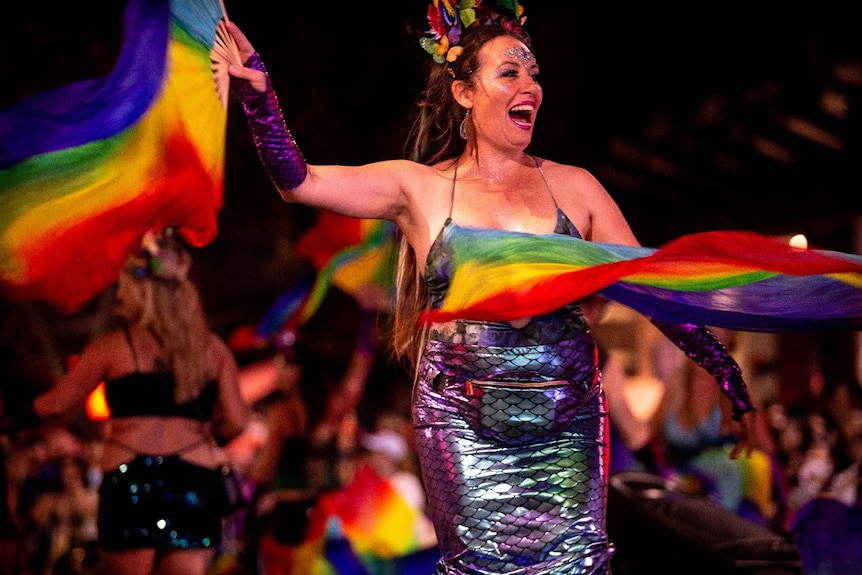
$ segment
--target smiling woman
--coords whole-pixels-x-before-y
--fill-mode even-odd
[[[786,110],[764,73],[786,67],[772,65],[809,44],[808,27],[794,22],[804,10],[769,14],[755,8],[716,15],[716,25],[677,26],[668,8],[601,3],[535,3],[528,23],[518,2],[499,2],[491,15],[467,2],[431,2],[428,13],[417,13],[426,40],[414,50],[423,58],[422,83],[415,95],[404,66],[410,54],[399,42],[405,19],[399,8],[376,10],[357,2],[335,12],[318,3],[298,3],[288,19],[269,18],[266,3],[249,0],[227,8],[246,31],[260,39],[258,55],[236,27],[231,29],[243,46],[243,66],[233,68],[234,88],[250,118],[253,139],[282,199],[298,205],[278,209],[259,191],[270,184],[267,174],[247,158],[251,140],[244,131],[229,139],[228,206],[220,223],[219,245],[203,253],[214,317],[220,322],[264,305],[295,279],[284,254],[308,220],[310,206],[352,217],[392,220],[403,237],[397,343],[399,355],[417,371],[414,422],[444,557],[441,571],[495,572],[525,562],[540,568],[604,571],[612,549],[604,531],[604,414],[590,331],[575,303],[504,321],[456,317],[425,330],[416,326],[419,313],[442,306],[463,253],[453,253],[480,227],[502,242],[519,239],[510,232],[634,248],[637,236],[655,246],[685,232],[723,225],[775,223],[788,208],[811,216],[838,204],[844,216],[855,206],[830,201],[822,182],[839,181],[842,189],[858,187],[858,170],[809,169],[821,164],[802,160],[794,171],[751,152],[751,141],[773,131],[766,109]],[[543,405],[564,406],[527,422],[529,443],[513,446],[520,433],[489,439],[472,409],[493,398],[519,409],[548,393]],[[713,372],[742,413],[751,407],[734,367],[705,329],[677,326],[668,331],[699,362],[715,359]],[[408,95],[418,97],[404,160],[372,161],[401,155],[393,135],[400,133]],[[534,436],[540,422],[563,432],[543,442]],[[522,384],[568,381],[564,394],[550,384],[518,394]],[[788,67],[795,82],[814,57],[808,49],[803,62]],[[487,511],[493,518],[491,531],[468,523]],[[287,132],[272,84],[277,86],[294,134]],[[511,490],[511,484],[553,486],[544,490]],[[540,523],[552,530],[545,541],[533,536]],[[515,424],[505,420],[489,424],[494,434]],[[514,515],[528,509],[523,531]],[[487,464],[492,488],[477,470]],[[547,467],[530,453],[548,454]],[[630,211],[634,234],[620,212]],[[752,45],[770,48],[751,55]],[[574,530],[564,517],[576,517]]]
[[[851,250],[851,214],[862,207],[847,189],[856,189],[859,145],[829,151],[768,124],[767,119],[790,112],[838,135],[851,134],[860,92],[853,89],[853,65],[862,55],[845,5],[825,8],[813,0],[807,0],[796,10],[779,13],[762,6],[745,8],[743,17],[720,14],[695,26],[674,26],[670,7],[643,7],[615,1],[598,4],[527,4],[528,21],[548,97],[533,132],[532,151],[564,163],[574,163],[590,169],[614,195],[641,243],[656,246],[685,233],[728,227],[769,232],[806,231],[813,245]],[[407,26],[428,30],[423,11],[405,4],[375,11],[358,2],[334,12],[315,2],[292,5],[290,19],[261,17],[269,9],[262,0],[226,1],[227,10],[260,44],[280,97],[305,113],[292,119],[292,129],[300,130],[303,152],[320,163],[356,164],[399,155],[403,121],[419,79],[415,63],[432,57],[416,46]],[[312,218],[308,210],[295,205],[275,209],[275,197],[266,195],[267,176],[249,157],[242,115],[229,115],[225,196],[232,209],[220,213],[218,238],[197,257],[201,290],[219,333],[225,334],[265,312],[266,304],[293,283],[300,266],[288,248]],[[2,76],[14,80],[0,84],[0,109],[31,95],[76,80],[104,76],[113,66],[121,41],[121,15],[126,2],[103,4],[90,0],[74,3],[44,0],[20,5],[9,31],[0,38],[0,53],[22,55],[0,61]],[[750,140],[764,130],[776,136],[796,160],[792,166],[776,166],[773,160],[751,153]],[[822,113],[815,95],[843,104],[844,114]],[[357,46],[355,30],[366,30],[368,38]],[[343,85],[373,86],[374,90],[342,90]],[[367,58],[374,65],[356,66],[357,58]],[[734,30],[733,43],[725,40],[728,27]],[[817,202],[811,202],[811,189],[818,189]]]
[[[427,12],[430,29],[420,44],[430,56],[425,64],[426,80],[418,95],[406,146],[408,160],[389,160],[355,166],[308,163],[285,122],[262,59],[235,23],[230,25],[245,65],[229,68],[262,162],[282,198],[352,217],[387,219],[398,225],[402,242],[398,262],[394,353],[414,370],[413,423],[430,515],[442,554],[436,573],[490,574],[510,571],[608,573],[613,549],[605,530],[607,408],[601,387],[595,340],[577,301],[534,313],[496,318],[457,316],[420,326],[420,315],[440,310],[463,257],[459,250],[478,234],[486,233],[516,253],[533,239],[551,237],[637,248],[639,244],[613,198],[587,170],[527,153],[544,97],[531,39],[525,32],[523,8],[513,1],[464,5],[434,1]],[[662,331],[710,372],[733,403],[741,441],[736,450],[745,448],[753,409],[736,363],[707,329],[698,326],[663,323]]]

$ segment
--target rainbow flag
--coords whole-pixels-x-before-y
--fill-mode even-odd
[[[358,469],[353,479],[343,488],[322,494],[310,514],[310,521],[306,535],[306,543],[325,540],[324,555],[336,573],[397,573],[404,575],[411,573],[430,573],[439,556],[439,550],[424,548],[416,529],[418,520],[424,512],[408,503],[392,484],[378,475],[373,468],[366,464]],[[420,570],[407,569],[407,565],[412,565]]]
[[[795,248],[778,240],[747,231],[713,231],[683,236],[658,249],[590,242],[559,234],[537,235],[456,227],[450,228],[447,238],[452,247],[453,282],[441,307],[423,314],[424,322],[451,320],[456,318],[507,321],[543,314],[597,292],[657,320],[714,326],[745,331],[811,331],[862,328],[862,256],[824,250]]]
[[[73,313],[117,279],[124,261],[147,230],[179,225],[179,234],[192,245],[201,246],[213,240],[217,232],[217,213],[222,207],[227,94],[224,77],[216,83],[210,53],[219,42],[217,27],[224,14],[218,0],[129,0],[123,19],[123,41],[115,66],[107,77],[76,82],[34,96],[0,112],[0,298],[47,301],[61,313]]]
[[[264,314],[255,331],[255,337],[262,341],[276,337],[282,332],[295,330],[311,318],[320,307],[330,287],[334,285],[349,295],[356,296],[363,290],[377,289],[384,299],[390,299],[393,294],[394,267],[397,247],[396,242],[396,229],[393,223],[383,220],[351,218],[322,210],[314,225],[303,234],[295,244],[294,251],[297,256],[307,259],[316,271],[310,276],[302,277],[274,300]]]
[[[265,536],[260,546],[263,571],[269,575],[425,575],[432,572],[441,554],[435,544],[429,547],[417,529],[418,520],[425,517],[424,511],[409,503],[391,483],[379,475],[369,465],[362,465],[348,485],[321,494],[309,514],[309,521],[304,540],[296,545],[280,544],[270,535]]]
[[[283,331],[295,331],[300,324],[299,320],[307,306],[315,280],[314,276],[307,276],[301,278],[293,285],[283,292],[272,302],[255,329],[255,336],[261,343],[276,337]]]
[[[351,218],[324,211],[320,213],[317,222],[296,242],[295,253],[299,256],[309,259],[317,271],[317,276],[306,301],[297,318],[299,324],[304,323],[317,311],[330,286],[335,286],[355,297],[362,289],[377,289],[388,296],[392,296],[395,258],[397,252],[396,229],[392,222],[385,220]]]

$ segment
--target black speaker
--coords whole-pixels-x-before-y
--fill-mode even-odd
[[[802,567],[797,548],[787,537],[761,525],[749,521],[706,497],[686,493],[675,488],[671,482],[659,476],[637,472],[625,472],[611,476],[608,497],[608,533],[616,548],[612,564],[613,575],[636,575],[658,573],[665,575],[802,575]]]

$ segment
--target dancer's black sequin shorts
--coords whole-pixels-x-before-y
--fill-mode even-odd
[[[111,550],[121,550],[139,548],[176,549],[209,548],[218,546],[221,540],[224,495],[219,472],[186,462],[178,456],[140,456],[106,474],[99,489],[98,534],[100,547]]]

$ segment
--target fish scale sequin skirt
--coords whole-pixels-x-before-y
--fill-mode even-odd
[[[612,549],[605,530],[607,483],[607,410],[598,379],[592,338],[582,340],[546,345],[495,348],[431,341],[426,347],[414,394],[414,422],[417,446],[429,504],[429,514],[436,530],[442,556],[436,574],[515,575],[608,574]],[[514,379],[520,373],[540,381],[536,388],[492,379]]]

